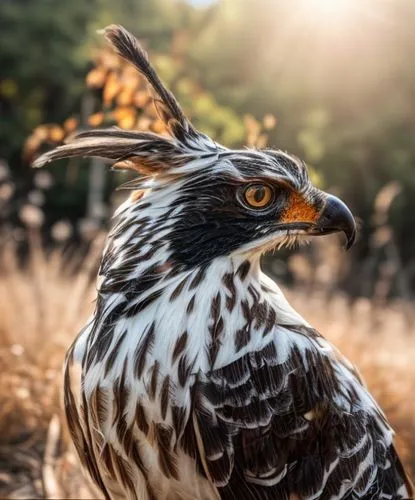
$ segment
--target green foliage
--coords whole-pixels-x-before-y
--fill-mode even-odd
[[[87,61],[79,50],[87,34],[87,25],[93,14],[95,1],[86,3],[82,0],[74,0],[70,2],[59,2],[55,0],[38,0],[34,1],[16,0],[3,0],[0,4],[0,31],[2,35],[0,54],[0,154],[12,160],[15,165],[19,163],[21,145],[27,135],[39,123],[62,119],[75,109],[82,86],[83,76]]]

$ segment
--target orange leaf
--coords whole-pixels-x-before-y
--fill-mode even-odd
[[[146,116],[141,116],[138,120],[136,126],[137,129],[143,131],[147,131],[150,129],[152,121],[151,120],[151,119]]]
[[[134,105],[139,108],[143,108],[148,102],[150,98],[149,93],[145,90],[138,90],[134,95]]]
[[[163,121],[159,119],[155,120],[151,123],[150,129],[156,133],[160,133],[165,130],[165,125]]]
[[[43,141],[47,139],[48,137],[48,126],[46,125],[40,125],[33,130],[32,136],[35,136],[39,141]]]
[[[138,86],[139,86],[141,81],[141,77],[140,75],[135,68],[130,65],[128,65],[123,68],[121,76],[121,81],[124,88],[127,88],[131,90],[136,90]]]
[[[88,124],[93,127],[96,127],[102,124],[104,120],[104,114],[103,112],[100,112],[93,114],[88,117]]]
[[[69,118],[63,123],[63,127],[66,132],[69,133],[73,132],[78,126],[79,124],[79,120],[76,120],[78,119],[71,117],[73,118]]]
[[[134,93],[134,89],[128,88],[124,88],[118,95],[116,101],[119,106],[129,106],[133,104]]]
[[[110,72],[108,76],[107,80],[105,84],[103,95],[104,104],[109,105],[113,99],[117,96],[121,89],[121,86],[116,73]]]
[[[34,155],[39,149],[41,145],[42,141],[40,138],[33,133],[32,135],[28,137],[24,144],[23,151],[23,158],[27,161],[31,161]]]
[[[102,88],[104,85],[106,80],[106,76],[107,72],[105,68],[93,68],[88,74],[86,78],[86,83],[88,87],[93,88]]]
[[[65,132],[64,131],[60,126],[56,125],[52,125],[49,129],[48,134],[48,139],[53,142],[59,143],[63,140],[65,136]]]
[[[128,116],[130,117],[126,117],[118,121],[118,124],[120,128],[129,130],[133,128],[135,123],[135,116]]]
[[[113,112],[113,115],[121,128],[127,129],[131,129],[134,127],[136,120],[136,113],[134,109],[130,107],[120,107]]]

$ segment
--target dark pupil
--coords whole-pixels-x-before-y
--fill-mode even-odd
[[[265,195],[265,191],[264,187],[260,186],[254,188],[254,198],[257,203],[261,202],[264,199]]]

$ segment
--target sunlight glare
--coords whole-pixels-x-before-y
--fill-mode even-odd
[[[310,10],[313,14],[331,21],[343,19],[350,11],[352,0],[305,0],[306,7]]]

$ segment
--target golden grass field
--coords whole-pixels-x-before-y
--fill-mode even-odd
[[[4,245],[0,257],[0,361],[2,368],[0,383],[0,498],[93,498],[79,471],[75,455],[69,445],[60,412],[59,392],[61,367],[65,351],[92,310],[95,291],[94,280],[103,237],[97,236],[87,255],[69,254],[59,247],[47,254],[41,248],[39,234],[29,229],[30,252],[28,262],[23,266],[19,263],[13,246]],[[337,292],[315,284],[311,287],[298,283],[285,292],[293,305],[319,330],[331,340],[359,367],[370,389],[385,411],[397,433],[397,446],[412,478],[415,474],[415,401],[412,392],[415,381],[415,328],[410,304],[403,302],[380,303],[366,299],[351,300]],[[304,264],[294,258],[290,266],[301,268]]]

